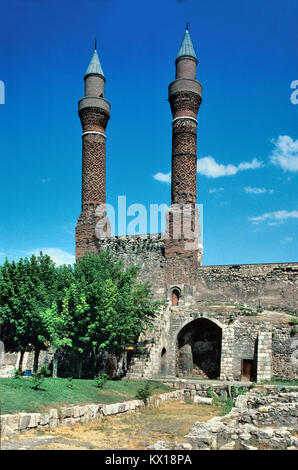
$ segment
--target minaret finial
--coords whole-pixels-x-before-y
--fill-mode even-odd
[[[189,33],[189,27],[190,23],[188,21],[186,24],[186,28],[182,42],[179,50],[176,59],[183,56],[194,57],[197,61],[197,59]]]
[[[97,50],[97,42],[95,37],[95,50]]]

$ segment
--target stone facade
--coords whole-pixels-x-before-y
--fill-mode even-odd
[[[153,450],[269,450],[298,450],[297,429],[297,410],[298,396],[297,387],[283,387],[282,391],[280,387],[257,387],[238,397],[234,400],[234,406],[229,414],[222,417],[215,417],[204,423],[197,421],[185,437],[183,443],[164,442],[160,441],[147,448]],[[194,398],[199,391],[190,389]]]
[[[297,296],[298,292],[298,263],[273,263],[271,264],[231,265],[219,266],[199,266],[197,273],[197,301],[202,302],[211,302],[242,304],[253,306],[294,312],[298,312]]]
[[[272,373],[272,332],[267,330],[268,331],[260,331],[258,335],[257,352],[257,377],[259,381],[267,381],[271,379]]]
[[[76,229],[76,258],[89,251],[96,252],[108,249],[117,257],[123,259],[125,267],[136,264],[140,266],[139,278],[141,282],[150,281],[155,299],[165,300],[167,304],[157,321],[157,332],[143,334],[140,340],[145,346],[144,358],[138,352],[131,362],[129,375],[133,378],[167,375],[173,376],[189,374],[204,378],[217,375],[223,380],[241,380],[244,376],[250,380],[270,380],[271,376],[295,378],[297,374],[296,364],[291,359],[293,351],[293,330],[290,324],[291,317],[287,313],[297,313],[297,283],[298,263],[262,264],[219,266],[202,266],[203,247],[200,238],[199,214],[197,208],[197,116],[202,99],[202,86],[196,78],[197,59],[187,30],[175,63],[176,69],[175,79],[169,86],[169,99],[172,115],[172,148],[171,205],[166,217],[166,230],[164,234],[108,237],[109,224],[105,216],[106,191],[105,182],[105,132],[110,114],[110,105],[104,98],[105,79],[100,72],[85,76],[85,96],[79,103],[79,113],[83,130],[82,210]],[[284,313],[279,316],[260,314],[263,309]],[[97,226],[106,222],[104,236],[99,236]],[[220,305],[217,309],[207,309],[210,304]]]
[[[71,405],[57,409],[56,408],[50,409],[44,413],[29,413],[7,414],[0,416],[0,436],[5,437],[12,437],[18,432],[23,432],[34,429],[44,429],[48,428],[52,429],[59,426],[72,426],[78,423],[83,423],[94,419],[98,419],[102,417],[122,414],[136,412],[145,407],[144,402],[140,400],[129,400],[131,401],[109,404],[103,404]],[[154,395],[148,398],[148,402],[147,406],[150,408],[159,406],[162,402],[181,400],[184,395],[184,390],[175,390],[158,395]]]
[[[249,381],[260,382],[274,378],[286,378],[290,380],[297,378],[297,364],[292,358],[294,337],[293,333],[292,318],[289,314],[279,314],[268,311],[259,312],[241,307],[232,307],[216,306],[202,307],[199,303],[197,306],[169,307],[162,314],[162,319],[157,320],[158,329],[154,336],[148,332],[147,340],[148,350],[142,357],[138,357],[136,370],[132,362],[130,373],[132,378],[151,377],[161,377],[160,366],[163,351],[163,376],[192,376],[225,380]],[[199,361],[196,352],[197,348],[203,350],[210,347],[210,333],[214,333],[213,340],[218,343],[207,358],[212,367],[207,368]],[[218,376],[210,375],[210,370],[219,370]],[[251,366],[247,373],[245,366],[246,362]],[[215,352],[219,347],[220,353],[219,358]],[[150,334],[154,342],[150,343]]]
[[[100,250],[109,250],[117,257],[121,258],[125,267],[136,265],[140,267],[139,279],[143,282],[150,282],[156,299],[166,298],[167,294],[167,287],[164,281],[166,270],[166,261],[164,253],[164,241],[161,234],[149,234],[151,235],[129,236],[118,236],[106,238],[99,241]]]

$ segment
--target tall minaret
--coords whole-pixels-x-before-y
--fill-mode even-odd
[[[85,84],[85,96],[78,102],[78,111],[83,131],[82,136],[82,204],[81,211],[76,228],[76,258],[80,257],[87,251],[98,253],[98,237],[96,236],[95,229],[97,222],[106,215],[102,208],[106,203],[106,138],[105,131],[110,115],[110,103],[104,98],[105,78],[98,56],[95,42],[95,49],[90,63],[84,76]],[[99,214],[98,208],[101,208],[101,218]]]
[[[202,86],[196,79],[196,72],[198,61],[187,27],[175,62],[176,68],[175,80],[169,86],[169,100],[173,117],[172,124],[172,162],[171,185],[171,208],[168,215],[168,222],[169,237],[166,242],[166,248],[165,252],[168,262],[168,271],[167,280],[169,285],[187,284],[195,285],[197,268],[202,262],[202,248],[200,242],[200,232],[198,224],[197,195],[197,115],[202,99]],[[182,216],[180,221],[179,214]]]

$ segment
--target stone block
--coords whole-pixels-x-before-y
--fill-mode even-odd
[[[50,418],[49,423],[49,428],[51,428],[52,429],[57,427],[58,425],[59,427],[59,419],[54,418]]]
[[[87,407],[92,417],[96,417],[98,414],[98,412],[99,408],[97,404],[89,404],[91,405],[87,405]]]
[[[1,418],[1,426],[6,425],[14,431],[17,431],[19,428],[20,423],[20,419],[19,414],[16,414],[12,415],[8,414],[6,415],[2,415]]]
[[[20,421],[19,427],[20,431],[22,431],[28,429],[30,421],[30,414],[28,413],[19,413]]]
[[[187,443],[182,443],[181,445],[183,450],[192,450],[192,448],[191,444]]]
[[[213,404],[213,399],[211,398],[206,397],[194,396],[194,403],[199,404],[199,403],[211,405]]]
[[[70,426],[74,426],[76,424],[76,420],[73,418],[65,418],[63,421],[63,425]]]
[[[50,414],[48,413],[44,413],[40,415],[40,423],[38,423],[42,426],[48,425],[49,423],[50,418]]]
[[[7,425],[3,425],[5,426],[1,427],[1,436],[5,438],[5,437],[8,438],[13,437],[17,434],[16,433],[12,428]]]
[[[74,406],[73,409],[73,418],[77,419],[78,418],[81,416],[80,413],[80,408],[82,407],[78,406]]]
[[[61,415],[62,419],[73,417],[74,411],[74,407],[65,407],[61,409]]]
[[[56,409],[50,409],[49,413],[50,417],[50,419],[57,419],[59,418],[58,414],[58,410]]]
[[[105,404],[102,409],[103,415],[107,416],[117,414],[118,412],[118,403],[114,404]]]
[[[235,441],[231,441],[223,445],[218,449],[220,450],[234,450],[235,448],[236,443]]]
[[[28,428],[33,428],[38,427],[40,420],[40,413],[30,413],[29,416],[30,416],[30,420],[28,426]]]

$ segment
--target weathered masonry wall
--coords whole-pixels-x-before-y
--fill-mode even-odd
[[[166,265],[166,261],[164,255],[164,241],[161,234],[151,234],[149,235],[117,236],[101,240],[99,240],[99,245],[101,250],[109,250],[115,255],[123,260],[125,268],[136,264],[140,266],[139,280],[142,282],[150,281],[156,298],[164,299],[166,295],[165,287]]]
[[[291,324],[293,317],[285,314],[271,314],[252,312],[251,310],[243,311],[237,308],[220,307],[169,307],[163,314],[158,323],[162,331],[158,330],[154,335],[154,340],[147,353],[144,357],[139,357],[131,372],[131,378],[138,378],[168,376],[218,378],[225,380],[259,381],[268,380],[274,377],[279,378],[295,379],[297,375],[297,365],[292,357],[294,349],[297,345],[296,327]],[[215,349],[207,362],[197,362],[196,352],[197,346],[202,351],[210,351],[210,339],[216,341],[215,347],[220,349],[220,358],[214,354]],[[211,373],[210,366],[218,371],[215,375]],[[249,370],[244,366],[249,362]]]
[[[259,386],[253,388],[244,394],[240,394],[234,401],[234,405],[230,413],[221,417],[216,416],[205,422],[197,421],[184,438],[184,443],[159,441],[147,448],[151,450],[228,450],[298,450],[297,427],[297,410],[298,396],[297,387]],[[195,399],[195,394],[204,392],[197,392],[197,385],[192,384],[192,388],[187,392]],[[221,395],[227,392],[213,389],[214,392]]]
[[[110,404],[96,404],[80,405],[63,407],[59,410],[55,408],[43,413],[29,413],[7,414],[0,416],[0,435],[4,437],[11,437],[17,432],[23,432],[29,430],[36,429],[55,428],[59,426],[64,426],[68,425],[72,426],[78,423],[83,423],[95,419],[107,416],[118,415],[124,413],[130,413],[138,411],[145,407],[143,400],[131,400],[125,402]],[[184,390],[176,390],[157,395],[155,395],[148,398],[148,407],[158,407],[162,402],[173,401],[177,401],[183,399],[184,395]]]
[[[242,360],[244,359],[253,361],[252,379],[253,378],[255,382],[257,378],[257,350],[258,330],[256,326],[250,324],[246,325],[240,324],[235,326],[234,331],[234,347],[233,362],[234,380],[241,380],[241,376]]]
[[[270,264],[197,266],[196,298],[191,301],[200,303],[217,302],[223,304],[246,304],[251,306],[295,312],[298,312],[297,298],[298,294],[298,263],[274,263]],[[100,249],[110,249],[117,257],[122,258],[126,267],[138,264],[140,268],[139,278],[141,282],[149,281],[152,285],[155,297],[163,300],[170,299],[169,292],[171,288],[172,282],[168,282],[168,264],[165,255],[165,241],[162,234],[150,234],[146,235],[122,236],[107,238],[98,242]],[[181,285],[183,292],[185,287]]]
[[[298,377],[298,366],[295,353],[298,347],[298,338],[295,326],[290,326],[282,324],[275,326],[272,332],[272,375],[275,377],[285,377],[294,379]]]
[[[298,311],[297,300],[297,285],[298,263],[281,263],[279,264],[232,265],[216,266],[202,266],[198,268],[198,272],[196,293],[198,302],[208,302],[231,303],[246,304],[252,306],[296,312]]]

